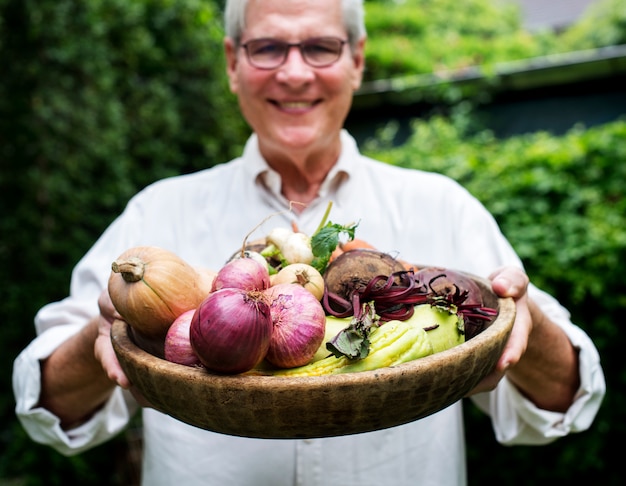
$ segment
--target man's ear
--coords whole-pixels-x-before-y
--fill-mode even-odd
[[[352,52],[352,56],[355,68],[353,76],[353,88],[355,91],[360,88],[362,82],[365,66],[365,49],[366,37],[362,37],[358,42],[356,46]]]
[[[237,52],[237,46],[234,40],[228,37],[224,38],[224,46],[226,62],[226,70],[229,81],[229,86],[232,93],[237,93],[238,87],[236,71],[238,59]]]

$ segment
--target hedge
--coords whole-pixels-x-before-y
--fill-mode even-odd
[[[547,28],[540,30],[530,31],[524,27],[520,6],[517,2],[495,2],[491,0],[465,0],[461,7],[457,0],[406,0],[400,1],[378,0],[366,0],[366,24],[369,36],[365,80],[369,81],[437,72],[458,71],[469,67],[480,66],[486,72],[497,63],[621,44],[626,44],[626,0],[598,0],[590,4],[577,21],[557,32]],[[442,100],[450,97],[450,93],[442,93]]]
[[[0,273],[5,298],[0,301],[1,329],[5,353],[1,355],[0,394],[0,415],[3,426],[0,436],[0,477],[23,477],[27,484],[63,484],[70,479],[79,484],[108,485],[126,473],[111,467],[111,457],[124,456],[125,438],[83,456],[67,459],[30,441],[15,420],[11,381],[12,361],[20,350],[34,337],[33,317],[39,306],[67,295],[70,270],[135,192],[156,179],[200,169],[227,160],[239,153],[248,130],[239,114],[235,97],[228,90],[223,59],[221,10],[214,2],[199,0],[92,0],[84,3],[71,0],[0,0],[0,193],[2,213],[0,220]]]

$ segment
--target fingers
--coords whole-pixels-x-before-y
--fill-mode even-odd
[[[526,350],[531,327],[530,320],[530,316],[526,302],[526,296],[519,300],[524,302],[517,301],[517,312],[515,322],[506,345],[492,372],[482,379],[475,388],[468,393],[468,396],[478,393],[492,391],[510,368],[516,365],[520,360]]]
[[[493,390],[509,369],[517,364],[527,349],[529,336],[532,329],[532,321],[528,305],[527,289],[529,281],[528,276],[518,267],[503,267],[493,272],[489,277],[492,283],[492,290],[500,297],[510,297],[515,300],[516,308],[516,318],[509,339],[493,371],[482,380],[468,395]]]
[[[94,353],[96,357],[101,363],[103,368],[109,379],[121,387],[127,389],[130,387],[130,382],[123,371],[112,346],[110,334],[111,326],[112,322],[116,319],[121,319],[121,317],[114,307],[111,300],[107,288],[101,292],[98,300],[98,304],[100,312],[100,316],[98,320],[98,334],[94,346]]]
[[[105,289],[100,295],[98,302],[101,314],[98,318],[98,333],[94,345],[94,355],[100,362],[104,371],[109,379],[121,387],[127,389],[130,387],[130,382],[123,371],[113,348],[111,341],[111,325],[114,319],[120,319],[112,304],[108,293]]]
[[[499,297],[511,297],[517,300],[526,294],[529,281],[528,277],[523,270],[517,267],[502,267],[491,274],[489,277],[492,283],[492,289]]]
[[[527,289],[529,282],[528,277],[523,270],[517,267],[503,267],[493,272],[490,276],[493,291],[501,297],[510,297],[514,299],[516,304],[516,315],[515,322],[506,346],[496,366],[496,370],[502,373],[519,362],[527,347],[528,343],[528,338],[532,329],[532,321],[528,305]]]
[[[105,288],[101,293],[98,299],[98,304],[101,316],[105,318],[110,324],[116,319],[122,319],[122,318],[113,305],[108,292]]]
[[[526,350],[530,333],[532,329],[532,322],[527,302],[527,297],[525,296],[516,301],[516,315],[514,324],[509,338],[501,356],[496,366],[496,370],[504,373],[511,367],[517,364]]]
[[[95,353],[109,379],[114,382],[119,386],[126,389],[130,388],[131,384],[120,365],[109,338],[108,340],[104,335],[100,335],[96,340],[95,347]]]

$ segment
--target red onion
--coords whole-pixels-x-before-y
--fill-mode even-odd
[[[217,273],[212,285],[212,291],[219,290],[225,288],[236,288],[246,290],[266,290],[270,285],[269,270],[253,258],[247,257],[232,259],[222,267]]]
[[[269,363],[282,368],[290,368],[304,365],[310,362],[324,339],[326,318],[322,305],[313,294],[297,283],[284,283],[274,285],[264,292],[271,297],[270,310],[274,328],[266,358]]]
[[[268,350],[273,327],[267,296],[261,291],[255,290],[249,291],[233,288],[223,288],[208,295],[195,312],[190,325],[190,339],[192,347],[205,367],[209,370],[229,374],[241,373],[251,369],[262,361]]]
[[[191,321],[196,310],[194,309],[182,313],[171,325],[165,337],[164,352],[165,359],[172,362],[188,366],[203,366],[191,345],[190,338],[190,327]]]

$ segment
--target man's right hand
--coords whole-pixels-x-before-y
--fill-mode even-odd
[[[110,333],[112,324],[115,319],[123,319],[115,309],[110,298],[108,291],[104,290],[100,295],[98,301],[100,312],[98,319],[98,334],[94,344],[94,355],[101,363],[103,368],[109,379],[121,387],[126,389],[130,389],[130,382],[123,371],[112,346]]]

